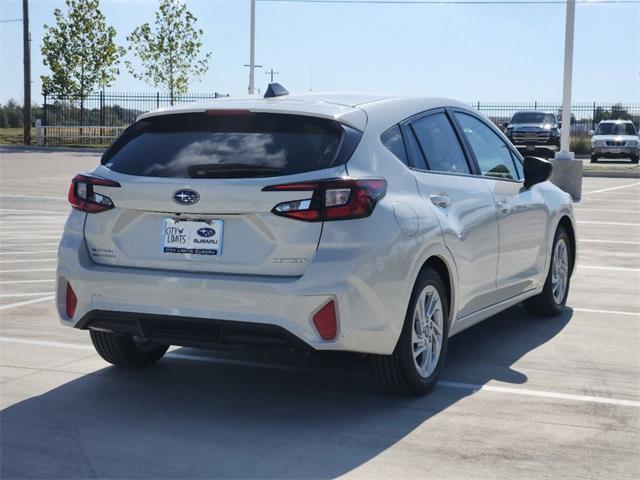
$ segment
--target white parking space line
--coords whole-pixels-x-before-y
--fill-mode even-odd
[[[45,295],[45,296],[54,294],[54,292],[52,291],[48,291],[46,292],[39,292],[23,293],[1,294],[0,293],[0,298],[6,298],[23,297],[27,297],[40,296]]]
[[[604,270],[619,271],[623,271],[640,272],[640,268],[615,267],[598,266],[590,265],[582,265],[578,263],[577,270],[585,269]]]
[[[637,183],[628,184],[620,186],[601,189],[587,192],[583,192],[583,195],[593,194],[611,191],[616,190],[629,188],[640,185],[640,182],[635,182]]]
[[[0,197],[17,198],[32,198],[41,199],[56,200],[67,201],[68,199],[67,197],[57,196],[32,195],[17,194],[13,194],[8,193],[4,194],[0,194]]]
[[[495,386],[491,385],[482,385],[445,381],[438,381],[438,386],[476,392],[480,391],[554,399],[572,401],[583,402],[640,408],[640,401],[554,392]],[[182,360],[225,365],[288,371],[301,372],[328,373],[335,375],[337,371],[322,369],[312,369],[283,365],[209,357],[169,352],[165,357]],[[58,342],[34,340],[9,337],[0,337],[0,342],[19,344],[91,351],[93,347],[86,345]],[[346,374],[350,376],[359,376],[360,374]]]
[[[13,229],[9,230],[0,228],[0,235],[9,234],[17,234],[24,233],[28,231],[34,227],[30,226],[26,226],[25,228],[19,229]],[[46,233],[57,233],[62,234],[63,227],[62,225],[57,227],[51,226],[46,226]],[[40,224],[40,227],[44,227],[44,225]]]
[[[4,240],[23,240],[23,241],[28,243],[29,239],[25,239],[24,236],[19,236],[5,237],[0,235],[0,243]],[[42,236],[38,236],[37,239],[59,239],[61,235],[52,236],[48,236],[44,235]]]
[[[47,262],[52,262],[57,261],[57,258],[50,258],[48,259],[34,259],[12,260],[0,260],[0,264],[19,263],[26,263]]]
[[[0,213],[5,212],[14,212],[35,213],[48,214],[48,213],[61,215],[66,214],[65,212],[61,211],[54,211],[34,209],[22,209],[6,208],[2,207],[1,209],[0,207]]]
[[[602,212],[625,213],[631,213],[640,214],[640,209],[635,210],[629,209],[605,208],[592,208],[587,206],[581,205],[576,205],[576,209],[579,213],[588,212]]]
[[[640,226],[640,223],[631,223],[615,222],[611,222],[589,221],[578,221],[575,223],[580,224],[585,224],[602,225],[623,226]]]
[[[0,311],[35,304],[45,302],[54,299],[56,296],[52,295],[44,297],[25,301],[24,301],[0,306]]]
[[[579,238],[578,240],[579,242],[590,243],[594,243],[615,244],[640,245],[640,241],[625,241],[611,240],[589,239]]]
[[[27,254],[31,255],[36,254],[44,254],[57,253],[57,250],[42,250],[40,251],[18,251],[0,252],[0,255],[20,255]]]
[[[592,396],[571,394],[516,388],[504,387],[489,385],[477,385],[464,383],[444,381],[439,381],[437,385],[441,386],[475,391],[486,391],[498,393],[503,393],[528,396],[566,400],[622,406],[627,406],[640,408],[640,401],[627,400]]]
[[[619,311],[605,310],[595,309],[575,308],[571,307],[573,311],[577,312],[592,313],[596,313],[612,315],[638,316],[640,316],[640,312],[631,312]]]
[[[52,278],[50,279],[46,279],[24,280],[12,280],[0,281],[0,284],[7,285],[19,284],[36,283],[40,283],[55,282],[56,278]]]
[[[5,273],[9,273],[28,272],[41,272],[52,271],[56,271],[56,269],[54,268],[46,268],[44,269],[29,269],[9,270],[0,270],[0,274]]]
[[[0,247],[11,246],[11,247],[18,246],[26,246],[30,247],[35,246],[57,246],[59,242],[54,242],[34,243],[28,242],[10,243],[6,243],[1,240],[4,240],[0,238]]]

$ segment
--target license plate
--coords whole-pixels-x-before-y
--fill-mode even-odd
[[[618,148],[614,148],[610,149],[610,151],[612,154],[617,154],[621,153],[621,150]]]
[[[531,151],[535,150],[535,146],[533,145],[529,145],[526,147],[527,151]]]
[[[162,244],[163,253],[170,254],[186,254],[220,256],[222,253],[223,225],[223,220],[178,220],[170,218],[165,218],[163,223]]]

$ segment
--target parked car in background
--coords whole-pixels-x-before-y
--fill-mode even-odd
[[[534,152],[551,156],[560,145],[560,125],[555,114],[547,112],[537,111],[519,111],[514,114],[510,122],[504,125],[506,135],[511,141],[515,147],[530,154]]]
[[[595,132],[591,130],[591,162],[597,162],[599,158],[630,158],[632,163],[638,163],[640,159],[640,139],[637,131],[633,123],[629,120],[604,120],[599,123]]]
[[[421,395],[432,389],[443,367],[449,337],[521,301],[530,312],[543,316],[560,315],[565,305],[576,254],[575,224],[571,197],[548,181],[552,164],[536,157],[522,158],[490,120],[457,101],[433,98],[396,98],[363,94],[287,95],[280,86],[278,95],[263,99],[214,100],[206,104],[174,107],[144,114],[114,142],[93,171],[73,178],[68,196],[72,207],[59,247],[56,291],[58,312],[64,325],[88,330],[96,350],[107,361],[120,366],[148,366],[159,360],[171,345],[212,348],[221,345],[293,346],[305,350],[357,352],[370,355],[374,373],[387,389],[401,395]]]

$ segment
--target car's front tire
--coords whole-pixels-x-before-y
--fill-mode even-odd
[[[402,332],[392,355],[377,355],[372,357],[373,372],[379,383],[391,393],[403,396],[417,396],[426,394],[434,387],[444,364],[448,340],[448,319],[449,311],[444,283],[438,274],[430,267],[421,272],[413,289]]]
[[[631,157],[631,162],[635,164],[638,164],[640,160],[640,155],[636,155]]]
[[[90,334],[93,345],[99,355],[106,361],[116,366],[133,367],[140,367],[149,366],[155,363],[162,358],[168,349],[168,345],[160,345],[147,341],[138,340],[131,336],[119,335],[107,332],[90,330]]]
[[[598,162],[598,158],[597,155],[591,154],[591,157],[590,162],[592,163],[596,163]]]
[[[524,301],[524,305],[527,311],[532,314],[550,317],[560,315],[564,309],[568,295],[570,283],[572,258],[573,258],[572,246],[569,235],[563,227],[559,227],[555,235],[551,258],[551,262],[548,274],[543,289],[541,293]]]

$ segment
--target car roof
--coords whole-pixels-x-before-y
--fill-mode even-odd
[[[265,113],[283,113],[314,116],[336,120],[363,131],[368,122],[376,117],[387,122],[390,126],[406,118],[423,111],[443,107],[454,107],[470,109],[468,105],[451,99],[432,97],[405,97],[365,93],[315,93],[294,94],[277,97],[264,98],[253,96],[241,98],[224,97],[201,102],[163,108],[140,115],[137,120],[166,114],[200,112],[208,110],[246,110]]]

